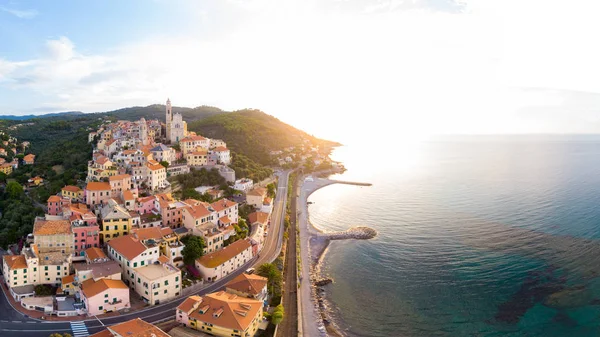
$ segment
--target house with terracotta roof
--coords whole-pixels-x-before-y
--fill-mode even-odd
[[[168,162],[170,164],[175,161],[175,153],[176,151],[174,149],[163,144],[159,144],[156,146],[149,150],[152,154],[154,159],[159,162],[164,161]]]
[[[94,208],[98,205],[101,205],[106,202],[111,198],[112,189],[110,184],[107,182],[88,182],[85,188],[85,192],[84,193],[85,197],[85,201],[88,206]]]
[[[73,296],[80,291],[79,283],[75,281],[75,274],[70,274],[72,275],[64,276],[61,280],[61,289],[63,293],[69,295]]]
[[[256,187],[246,193],[246,200],[247,204],[254,206],[257,209],[262,209],[264,200],[267,196],[267,189],[260,187]]]
[[[53,195],[48,198],[47,203],[47,214],[52,215],[62,215],[62,211],[63,207],[68,207],[70,204],[70,199],[66,198],[63,198],[57,195]]]
[[[219,146],[210,151],[212,153],[210,154],[215,154],[217,158],[217,161],[219,164],[228,165],[231,163],[231,159],[230,150],[225,147]]]
[[[181,227],[182,221],[183,209],[189,205],[181,201],[174,199],[170,193],[155,194],[154,209],[158,210],[158,211],[161,216],[163,226],[168,226],[172,228],[177,228]]]
[[[108,244],[108,253],[110,258],[117,262],[121,266],[123,277],[122,277],[126,284],[133,289],[135,286],[135,269],[141,267],[155,263],[160,256],[160,247],[154,240],[140,240],[131,235],[125,235],[112,240]]]
[[[210,141],[210,145],[209,148],[212,149],[219,147],[227,147],[226,142],[220,139],[212,139],[211,137]]]
[[[238,205],[236,202],[226,199],[221,199],[210,204],[212,210],[215,214],[215,218],[218,219],[225,217],[229,218],[232,223],[238,223]]]
[[[199,149],[203,149],[208,150],[210,146],[210,140],[204,137],[196,135],[191,135],[186,137],[179,142],[181,149],[184,155],[188,153]]]
[[[124,192],[130,190],[135,189],[135,193],[137,194],[137,189],[132,182],[132,176],[128,174],[121,174],[109,177],[109,183],[111,187],[111,198],[122,197]]]
[[[144,176],[145,176],[145,181],[149,189],[154,190],[167,187],[169,184],[166,179],[166,168],[159,163],[153,160],[149,160],[145,167],[146,168]]]
[[[89,336],[90,337],[171,337],[169,335],[157,327],[138,318],[125,322],[107,326],[105,330],[99,332]]]
[[[177,267],[183,267],[183,257],[182,252],[185,245],[181,243],[178,237],[170,227],[148,227],[146,228],[142,228],[132,229],[131,234],[133,237],[143,241],[152,240],[160,246],[160,254],[166,257],[168,262]]]
[[[104,156],[100,156],[93,160],[88,162],[88,170],[87,181],[98,181],[102,178],[107,178],[118,174],[117,168],[112,161],[108,158]]]
[[[196,150],[187,152],[185,156],[187,164],[188,165],[192,167],[199,167],[208,165],[208,151],[204,149],[200,149]]]
[[[90,247],[92,248],[87,248],[84,252],[85,260],[87,264],[97,263],[101,263],[109,261],[108,257],[106,255],[101,248],[95,247]]]
[[[220,291],[216,293],[211,293],[204,296],[192,296],[187,299],[176,308],[176,321],[184,325],[189,328],[213,335],[218,336],[256,336],[263,317],[263,302]]]
[[[95,282],[92,278],[81,283],[80,297],[86,308],[89,316],[97,315],[109,312],[113,312],[124,309],[130,308],[129,288],[121,280],[101,279]]]
[[[74,250],[73,244],[74,242],[74,238],[70,222],[67,220],[47,220],[42,217],[36,217],[33,229],[34,243],[38,248],[40,253],[55,252],[60,252],[64,254],[72,254]]]
[[[32,154],[28,154],[23,157],[23,161],[25,165],[33,165],[35,160],[35,158],[36,156]]]
[[[38,186],[43,184],[44,183],[44,179],[38,176],[28,179],[28,183],[30,187]]]
[[[76,186],[70,185],[65,185],[61,190],[61,196],[64,198],[68,198],[72,200],[73,201],[83,201],[84,199],[84,193],[82,189]]]
[[[242,266],[252,258],[252,247],[249,240],[243,239],[244,240],[239,240],[220,250],[203,256],[195,261],[195,266],[200,272],[205,281],[215,281],[224,277],[230,274]]]
[[[79,283],[91,279],[97,281],[104,278],[115,280],[121,280],[122,270],[121,266],[117,262],[112,260],[109,260],[105,262],[86,264],[82,263],[72,264],[75,271],[75,281]]]
[[[268,293],[267,288],[268,278],[253,274],[242,273],[226,284],[225,287],[226,292],[243,297],[255,299],[266,303]]]
[[[13,165],[12,165],[9,163],[5,163],[0,165],[0,172],[7,174],[5,175],[9,175],[12,173],[13,169]]]

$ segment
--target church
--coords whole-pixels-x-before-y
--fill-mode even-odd
[[[183,119],[180,113],[172,114],[172,106],[169,98],[166,103],[166,144],[173,144],[177,143],[186,136],[187,132],[187,123]]]

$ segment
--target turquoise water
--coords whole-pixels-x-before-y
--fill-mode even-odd
[[[335,282],[329,289],[329,298],[336,308],[334,316],[351,336],[600,336],[600,171],[600,137],[587,136],[535,137],[503,137],[450,138],[395,148],[384,147],[379,153],[370,146],[343,147],[334,152],[334,158],[343,161],[348,169],[340,178],[374,183],[372,187],[333,185],[315,192],[310,198],[311,221],[317,226],[329,230],[338,230],[358,225],[371,226],[379,232],[377,239],[366,241],[333,241],[322,264],[324,273],[334,278]]]

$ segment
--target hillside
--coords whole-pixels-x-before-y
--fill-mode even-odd
[[[196,132],[209,138],[223,139],[234,154],[241,154],[262,165],[273,165],[269,152],[273,151],[282,150],[287,147],[292,147],[303,144],[305,140],[312,146],[330,147],[340,144],[314,137],[301,130],[282,122],[278,119],[259,110],[252,110],[248,109],[217,115],[194,122],[188,124],[188,130]]]
[[[130,107],[107,112],[101,113],[96,113],[99,115],[113,116],[119,119],[130,120],[138,120],[143,117],[146,119],[158,119],[164,122],[166,105],[160,105],[156,104],[144,107]],[[181,113],[184,120],[188,122],[197,120],[219,114],[225,113],[225,111],[215,107],[205,106],[201,106],[194,108],[177,107],[173,106],[173,113]]]

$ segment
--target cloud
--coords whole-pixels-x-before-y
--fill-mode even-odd
[[[0,6],[0,11],[3,11],[10,14],[22,19],[30,19],[36,17],[39,13],[35,10],[20,10],[7,8],[3,6]]]
[[[130,105],[142,105],[161,102],[170,96],[174,103],[181,106],[214,105],[225,109],[258,108],[318,135],[327,135],[344,128],[360,130],[360,126],[381,130],[381,134],[502,132],[536,130],[534,119],[547,118],[540,114],[524,112],[548,109],[569,111],[581,121],[597,106],[592,99],[564,92],[600,92],[598,52],[592,44],[580,42],[593,39],[593,32],[600,30],[593,14],[596,3],[577,0],[566,9],[549,1],[531,0],[534,4],[513,0],[498,2],[484,0],[436,1],[407,1],[417,4],[414,8],[398,7],[391,11],[379,9],[365,14],[365,1],[359,7],[354,2],[294,1],[232,1],[219,11],[240,15],[217,39],[186,31],[177,36],[155,37],[115,46],[105,52],[89,54],[65,36],[46,41],[46,53],[39,58],[14,61],[0,60],[0,87],[34,92],[49,106],[89,112],[110,110]],[[206,17],[220,24],[207,8]],[[560,124],[552,123],[548,126],[559,130]],[[550,118],[565,119],[549,113]],[[579,122],[569,130],[582,127]],[[390,2],[380,2],[387,8]]]

